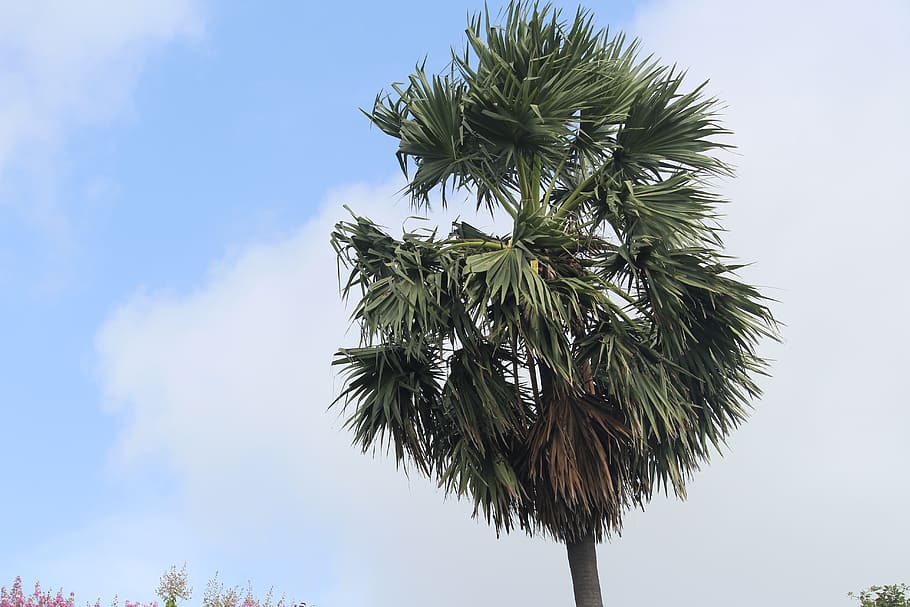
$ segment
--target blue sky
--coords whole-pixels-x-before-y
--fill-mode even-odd
[[[345,315],[336,296],[327,232],[345,202],[398,226],[408,210],[395,196],[398,177],[393,145],[359,115],[380,89],[405,76],[426,55],[430,66],[443,66],[450,45],[460,45],[466,15],[483,3],[262,3],[130,0],[113,9],[99,0],[79,7],[49,0],[24,7],[0,1],[0,203],[0,405],[4,417],[0,442],[0,585],[16,577],[77,591],[77,598],[152,600],[158,577],[170,564],[187,561],[198,604],[206,580],[218,569],[224,582],[278,590],[319,605],[449,605],[478,596],[555,602],[569,595],[568,575],[559,547],[518,537],[501,540],[417,479],[403,480],[387,464],[356,454],[325,409],[336,387],[327,365],[330,352],[345,341]],[[805,605],[844,605],[846,590],[907,578],[910,494],[900,470],[910,454],[899,429],[910,422],[900,376],[909,322],[895,313],[909,304],[901,260],[907,197],[881,177],[903,174],[900,144],[910,133],[899,99],[906,98],[910,9],[901,1],[874,0],[861,10],[847,3],[765,4],[739,8],[718,0],[646,2],[589,2],[599,24],[629,29],[668,61],[678,61],[725,99],[741,153],[739,179],[727,185],[731,251],[757,263],[748,276],[777,295],[787,342],[767,352],[779,360],[754,420],[732,440],[730,453],[698,477],[688,503],[659,500],[644,514],[632,516],[625,536],[600,550],[606,597],[625,604],[722,605],[732,591],[750,588],[741,605],[763,605],[785,593]],[[457,588],[437,597],[446,570],[466,571]],[[649,570],[666,582],[644,595]],[[517,581],[530,574],[537,584],[517,591]],[[881,313],[868,317],[864,297]]]

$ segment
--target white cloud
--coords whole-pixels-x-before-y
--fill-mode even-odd
[[[754,419],[733,437],[730,453],[699,474],[687,503],[656,499],[647,512],[630,515],[625,536],[600,550],[607,603],[634,605],[847,605],[846,591],[874,583],[899,581],[910,566],[901,538],[910,537],[910,489],[893,478],[899,462],[910,461],[905,429],[910,422],[899,382],[901,346],[910,336],[910,323],[902,313],[909,299],[900,258],[909,211],[900,193],[901,147],[910,134],[902,104],[908,96],[910,9],[903,2],[759,4],[679,0],[653,3],[638,16],[634,29],[659,54],[712,77],[711,89],[729,103],[727,122],[738,134],[740,178],[726,187],[730,249],[758,265],[747,270],[748,280],[773,287],[787,343],[766,350],[778,360]],[[421,479],[405,480],[386,460],[363,457],[351,447],[334,414],[324,411],[337,389],[328,366],[332,351],[355,340],[337,297],[336,268],[326,239],[343,201],[396,229],[407,208],[389,209],[394,187],[349,190],[329,196],[318,216],[285,241],[249,247],[219,263],[196,292],[181,294],[144,293],[133,297],[108,320],[98,337],[102,382],[108,402],[128,420],[117,454],[124,459],[163,456],[181,476],[197,523],[214,535],[224,526],[241,530],[247,543],[271,529],[286,529],[303,543],[293,557],[306,561],[331,552],[331,588],[316,603],[344,600],[372,605],[561,604],[571,596],[567,569],[560,547],[516,537],[497,541],[490,530],[467,519],[465,505],[443,500]],[[232,500],[240,492],[269,499]]]
[[[194,525],[208,533],[209,541],[241,546],[260,545],[279,530],[297,542],[292,558],[312,563],[336,554],[332,580],[312,579],[310,588],[324,588],[314,602],[321,604],[342,599],[379,605],[461,605],[482,589],[494,593],[501,580],[523,576],[524,553],[555,565],[514,596],[530,602],[547,595],[555,602],[569,590],[560,548],[518,537],[500,541],[484,526],[470,520],[468,505],[443,498],[422,478],[406,479],[382,456],[374,460],[351,447],[349,435],[341,431],[337,411],[326,411],[338,388],[329,366],[333,352],[342,345],[355,345],[356,334],[346,335],[347,315],[338,298],[336,265],[327,237],[335,221],[344,217],[343,202],[396,230],[409,213],[405,202],[390,210],[397,185],[375,189],[355,188],[330,196],[323,213],[286,241],[249,248],[217,265],[199,290],[185,296],[140,294],[118,310],[100,333],[98,343],[105,393],[114,411],[125,405],[129,419],[116,456],[127,463],[151,454],[163,455],[183,478]],[[447,571],[460,570],[461,582],[453,586]],[[439,587],[454,586],[439,597]]]
[[[632,605],[652,603],[766,605],[784,602],[805,605],[850,604],[843,593],[867,585],[905,579],[910,562],[899,538],[910,537],[910,488],[894,480],[902,462],[910,460],[905,430],[910,422],[900,384],[902,345],[910,335],[910,320],[897,312],[910,302],[901,259],[909,210],[899,185],[904,141],[910,136],[910,121],[904,108],[910,87],[910,5],[901,1],[732,3],[713,0],[656,2],[639,14],[634,29],[652,51],[689,69],[693,82],[711,76],[709,90],[728,103],[726,124],[737,134],[739,177],[726,187],[730,249],[756,264],[744,272],[750,281],[768,286],[784,328],[785,344],[766,350],[778,360],[754,419],[732,439],[730,455],[699,475],[687,504],[662,505],[632,519],[625,540],[603,554],[618,554],[611,563],[620,579],[649,562],[653,578],[666,580],[645,598],[626,585],[613,594],[616,602]],[[662,547],[659,559],[647,551]]]
[[[0,78],[3,94],[0,98],[0,169],[4,169],[22,149],[38,143],[56,143],[72,126],[87,120],[104,120],[123,108],[133,87],[138,70],[150,52],[177,37],[195,36],[201,33],[201,23],[194,0],[105,2],[101,0],[74,3],[61,0],[47,0],[38,2],[0,2],[0,60],[3,68]]]

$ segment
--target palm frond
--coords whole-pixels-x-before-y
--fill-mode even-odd
[[[424,208],[434,191],[471,190],[478,206],[509,214],[512,232],[495,236],[459,220],[445,237],[420,229],[394,237],[368,219],[357,216],[337,224],[331,238],[337,254],[342,295],[356,300],[352,318],[361,330],[359,347],[340,350],[334,363],[343,370],[346,385],[339,396],[358,446],[392,448],[399,463],[412,462],[449,492],[472,497],[475,509],[501,532],[519,528],[571,541],[620,531],[624,513],[664,489],[684,497],[686,482],[747,416],[751,401],[760,394],[755,378],[767,370],[755,347],[763,339],[777,337],[777,326],[761,293],[736,278],[737,265],[723,255],[714,179],[733,173],[717,155],[727,148],[717,100],[705,95],[705,84],[686,92],[683,73],[640,55],[638,42],[595,28],[590,13],[580,10],[568,21],[550,4],[514,1],[495,23],[488,11],[469,19],[464,52],[453,54],[448,74],[429,75],[421,64],[405,82],[378,96],[367,118],[398,142],[397,156],[412,202]]]

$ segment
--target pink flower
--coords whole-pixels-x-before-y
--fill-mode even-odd
[[[0,607],[75,607],[75,594],[71,592],[66,598],[61,588],[54,596],[51,592],[44,592],[39,582],[35,583],[34,590],[31,595],[25,596],[22,590],[22,580],[18,575],[9,591],[4,585],[0,590]],[[148,603],[144,605],[138,602],[132,602],[126,601],[127,607],[157,607],[157,602]],[[94,607],[102,607],[100,597],[95,603]]]

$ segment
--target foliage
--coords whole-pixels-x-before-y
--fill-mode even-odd
[[[905,584],[893,584],[895,585],[872,586],[868,589],[855,593],[851,592],[847,595],[859,601],[861,607],[910,607],[910,587]]]
[[[409,180],[406,191],[417,209],[428,209],[431,192],[472,191],[478,208],[510,216],[512,233],[495,236],[459,220],[445,237],[435,231],[413,230],[396,239],[366,217],[338,223],[331,238],[341,264],[350,272],[341,288],[345,299],[357,295],[353,318],[362,332],[359,347],[340,349],[335,361],[347,378],[337,402],[344,403],[355,442],[365,450],[379,446],[393,449],[397,461],[435,478],[448,492],[472,496],[476,510],[499,530],[544,531],[565,542],[620,530],[623,512],[646,502],[657,489],[684,495],[686,480],[746,417],[749,400],[760,393],[753,379],[766,368],[754,349],[760,338],[776,336],[776,325],[762,295],[734,275],[739,266],[723,255],[712,179],[732,173],[715,153],[728,147],[717,119],[718,101],[703,94],[703,86],[686,93],[681,72],[638,57],[637,43],[594,28],[590,15],[581,9],[569,23],[549,5],[511,3],[498,26],[486,14],[469,19],[465,52],[454,52],[448,74],[428,75],[422,66],[365,113],[382,131],[398,140],[398,162]]]

